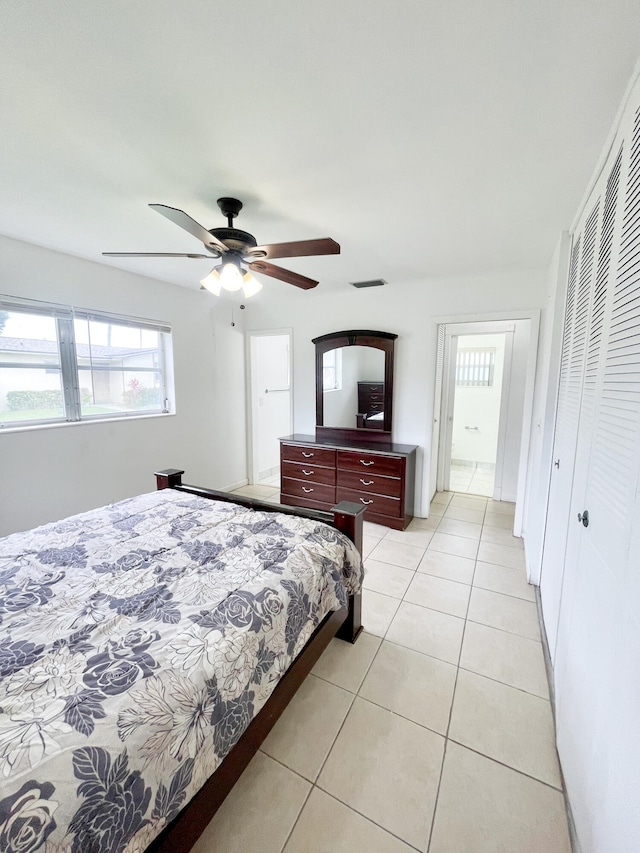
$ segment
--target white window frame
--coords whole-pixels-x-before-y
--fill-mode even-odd
[[[175,410],[172,378],[173,372],[171,337],[172,332],[170,323],[140,318],[17,297],[0,295],[0,310],[53,318],[55,322],[61,379],[62,400],[64,414],[58,417],[4,421],[0,412],[0,432],[9,430],[106,420],[138,419],[146,417],[173,414]],[[74,324],[75,320],[103,322],[155,331],[159,336],[159,350],[160,363],[158,367],[162,385],[162,405],[156,409],[128,410],[95,414],[82,414],[78,362]],[[132,372],[147,372],[143,367],[130,368]],[[118,368],[126,372],[128,368]]]
[[[342,391],[342,348],[333,348],[335,349],[326,351],[323,355],[323,392]],[[333,354],[333,364],[327,366],[333,368],[334,384],[328,387],[325,385],[324,378],[325,360],[328,354]]]

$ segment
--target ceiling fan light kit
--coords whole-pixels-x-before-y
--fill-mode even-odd
[[[235,198],[223,197],[216,202],[227,219],[227,227],[207,230],[182,210],[159,204],[149,204],[150,207],[200,240],[209,254],[177,253],[134,253],[104,252],[103,256],[118,257],[184,257],[200,259],[213,258],[222,259],[222,263],[214,268],[201,282],[201,287],[216,295],[220,295],[222,289],[234,292],[242,288],[246,299],[262,289],[262,285],[241,266],[243,262],[253,271],[278,279],[303,289],[310,289],[318,285],[318,281],[267,262],[265,259],[328,255],[340,253],[340,245],[330,238],[259,245],[253,235],[233,227],[233,221],[243,207],[242,202]]]

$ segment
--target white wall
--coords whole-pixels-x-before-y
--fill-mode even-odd
[[[423,481],[428,484],[435,376],[437,317],[460,317],[466,320],[484,319],[489,312],[506,318],[509,311],[525,311],[543,308],[546,295],[545,271],[507,271],[473,278],[391,283],[382,288],[356,290],[347,285],[339,292],[323,292],[321,283],[316,290],[289,294],[266,286],[255,302],[248,302],[245,321],[248,328],[263,329],[291,326],[294,330],[294,430],[299,433],[315,434],[315,351],[311,339],[325,333],[353,328],[379,329],[397,334],[394,385],[393,438],[395,442],[418,445],[416,515],[426,515],[428,510],[428,487],[422,488]]]
[[[174,286],[0,236],[0,293],[171,322],[172,323],[177,415],[112,422],[96,422],[0,433],[0,536],[155,488],[153,470],[166,467],[185,468],[185,481],[220,488],[246,480],[244,342],[242,326],[231,327],[230,304],[203,292]]]
[[[561,354],[569,258],[571,240],[568,232],[563,232],[558,241],[548,270],[546,300],[541,320],[528,467],[527,485],[523,515],[523,531],[526,567],[529,580],[533,583],[539,583],[552,458],[555,417]]]
[[[524,422],[527,416],[523,414],[527,389],[527,377],[529,365],[529,351],[530,337],[533,332],[531,320],[515,320],[511,365],[511,377],[509,385],[509,398],[507,412],[507,426],[504,445],[501,500],[515,502],[517,497],[518,479],[521,474],[521,461],[523,436],[528,430],[529,424]],[[527,447],[523,451],[527,454]],[[531,380],[533,386],[533,374]]]
[[[488,334],[486,335],[462,335],[458,337],[458,350],[495,348],[493,384],[489,386],[472,386],[456,385],[454,405],[452,447],[451,459],[459,460],[495,464],[497,447],[505,345],[505,334]],[[478,430],[470,430],[465,427],[478,427]]]

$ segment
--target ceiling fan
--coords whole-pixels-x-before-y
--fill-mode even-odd
[[[221,288],[238,291],[242,286],[246,297],[255,293],[263,287],[242,267],[243,263],[251,270],[280,280],[304,289],[310,289],[318,285],[318,281],[270,263],[266,259],[327,255],[340,253],[340,245],[330,238],[258,245],[253,235],[233,227],[233,221],[243,207],[242,201],[224,196],[216,201],[227,220],[227,226],[207,230],[182,210],[160,204],[148,205],[202,242],[208,254],[182,253],[143,253],[103,252],[104,257],[180,257],[200,259],[218,258],[222,261],[201,282],[203,287],[219,296]]]

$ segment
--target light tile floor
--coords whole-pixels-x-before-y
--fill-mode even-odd
[[[482,466],[479,462],[477,466],[472,463],[465,465],[451,461],[450,470],[450,486],[451,490],[456,492],[476,494],[491,497],[494,489],[495,471]]]
[[[368,552],[363,603],[364,632],[355,645],[333,640],[197,844],[193,853],[411,853],[571,853],[533,588],[525,580],[522,541],[511,536],[513,505],[451,493],[437,494],[429,519],[415,519],[404,533],[365,523]]]

